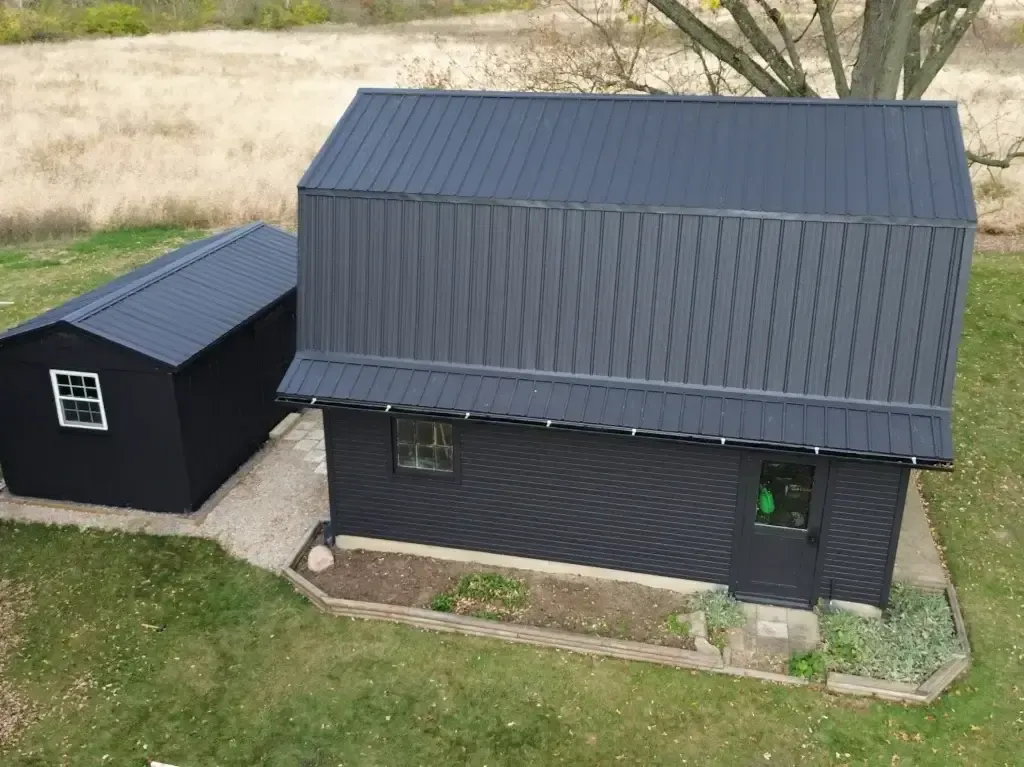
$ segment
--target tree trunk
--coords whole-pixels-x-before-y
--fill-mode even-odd
[[[850,86],[850,97],[858,99],[896,99],[914,18],[915,0],[866,0],[861,34],[857,56],[853,69]]]

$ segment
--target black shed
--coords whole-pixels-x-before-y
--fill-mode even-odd
[[[196,510],[264,441],[273,425],[287,412],[274,398],[275,388],[295,352],[296,237],[266,224],[256,222],[187,245],[101,287],[0,334],[0,466],[9,489],[17,495],[172,512]]]
[[[975,227],[975,211],[956,107],[951,103],[360,90],[299,184],[299,351],[279,391],[284,402],[324,407],[333,531],[345,545],[376,546],[382,541],[493,553],[717,584],[749,599],[807,606],[821,597],[879,605],[887,602],[907,483],[913,468],[952,468],[951,396]]]

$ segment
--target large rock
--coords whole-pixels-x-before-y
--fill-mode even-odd
[[[325,545],[316,545],[310,549],[307,559],[307,565],[309,570],[315,573],[319,573],[328,569],[334,565],[334,556],[331,550]]]

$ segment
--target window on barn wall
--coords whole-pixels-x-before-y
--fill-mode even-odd
[[[455,470],[455,451],[452,424],[445,422],[413,419],[398,418],[394,419],[395,438],[395,464],[397,469],[430,472],[442,474],[453,474]]]
[[[50,376],[60,425],[66,427],[100,430],[107,430],[105,410],[98,375],[93,373],[58,370],[50,370]]]

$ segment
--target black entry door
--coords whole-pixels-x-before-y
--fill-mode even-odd
[[[809,606],[813,597],[814,575],[817,557],[826,483],[827,461],[779,456],[753,456],[745,459],[739,502],[738,538],[733,567],[733,588],[738,598],[794,606]]]

